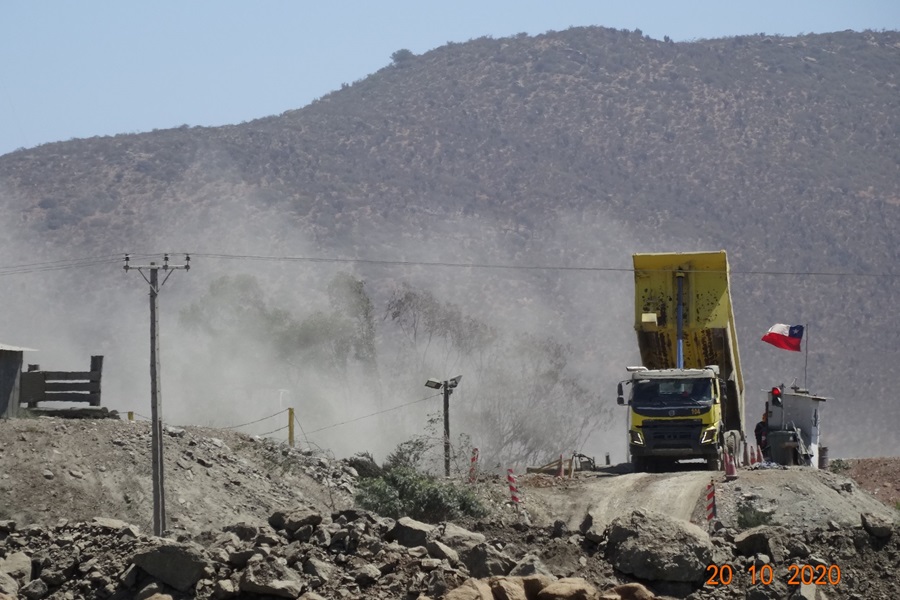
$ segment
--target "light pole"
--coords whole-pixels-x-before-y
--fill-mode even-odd
[[[427,379],[425,386],[432,389],[443,389],[443,406],[444,428],[444,452],[445,476],[450,477],[450,438],[449,415],[449,398],[453,391],[458,385],[462,377],[461,375],[448,380],[441,381],[433,378]]]

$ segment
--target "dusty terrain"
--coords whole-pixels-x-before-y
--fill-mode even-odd
[[[836,471],[851,478],[857,482],[860,487],[889,506],[900,508],[900,457],[883,458],[851,459],[844,461],[836,461],[833,465]],[[843,469],[843,465],[849,465],[849,469]]]
[[[900,514],[891,503],[900,473],[900,459],[860,460],[840,472],[859,475],[859,483],[838,473],[800,469],[741,470],[734,482],[705,471],[636,475],[618,470],[577,473],[572,480],[536,475],[522,476],[518,484],[526,500],[518,513],[510,503],[505,479],[484,475],[474,487],[490,509],[488,518],[459,522],[483,541],[474,549],[467,545],[454,560],[398,542],[393,521],[351,509],[357,481],[355,470],[333,457],[229,431],[194,428],[165,430],[167,509],[170,540],[197,541],[209,556],[195,559],[205,574],[195,587],[178,592],[162,584],[163,575],[152,576],[154,555],[162,541],[146,534],[151,531],[150,431],[147,423],[112,420],[68,420],[43,418],[0,421],[0,593],[5,562],[16,556],[32,556],[33,574],[49,571],[48,581],[61,581],[52,562],[66,549],[51,542],[58,537],[79,540],[80,557],[63,559],[72,567],[89,558],[97,570],[75,570],[80,579],[48,591],[26,586],[20,598],[137,598],[124,588],[163,591],[175,598],[266,598],[266,592],[244,593],[247,589],[272,591],[281,579],[293,581],[289,598],[314,589],[324,598],[440,598],[467,578],[526,570],[533,563],[554,577],[582,577],[601,588],[636,581],[643,581],[661,598],[794,598],[786,582],[789,565],[812,561],[840,565],[844,576],[843,588],[814,591],[803,598],[891,598],[900,592],[894,580],[900,552],[896,523]],[[739,574],[732,586],[713,588],[700,582],[660,581],[627,571],[612,545],[609,524],[634,518],[635,509],[708,528],[702,498],[711,479],[715,482],[719,524],[704,544],[713,550],[704,560],[732,564]],[[751,585],[746,570],[769,561],[776,566],[777,586]],[[763,516],[768,524],[757,537],[747,537],[745,515]],[[453,536],[439,528],[432,535],[449,543]],[[90,524],[95,516],[117,521]],[[319,525],[303,525],[312,514]],[[145,562],[136,570],[138,553]],[[861,514],[870,515],[864,528]]]
[[[25,524],[51,524],[62,518],[88,521],[95,516],[112,517],[140,526],[144,531],[152,531],[152,495],[149,422],[141,421],[130,422],[113,419],[83,420],[39,419],[0,420],[0,519],[10,519]],[[191,428],[168,428],[164,436],[166,505],[169,530],[196,533],[243,521],[262,525],[274,511],[293,507],[302,502],[326,512],[350,506],[353,490],[339,464],[332,467],[325,457],[299,453],[289,457],[281,445],[230,431]]]

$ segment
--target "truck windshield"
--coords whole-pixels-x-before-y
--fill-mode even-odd
[[[710,405],[713,401],[712,380],[708,378],[696,378],[692,379],[654,379],[636,380],[633,385],[632,403],[637,406],[682,405],[686,403]]]

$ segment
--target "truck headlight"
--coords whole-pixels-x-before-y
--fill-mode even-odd
[[[708,444],[715,443],[717,438],[717,427],[711,427],[703,431],[700,442],[702,444]]]
[[[630,443],[636,445],[644,445],[643,437],[641,433],[635,430],[629,430],[630,438]]]

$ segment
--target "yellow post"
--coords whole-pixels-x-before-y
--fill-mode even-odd
[[[294,446],[294,408],[288,408],[288,415],[289,419],[288,430],[288,438],[289,446],[293,448]]]
[[[128,411],[127,416],[128,414],[128,420],[133,422],[134,420],[134,412],[132,411]]]

